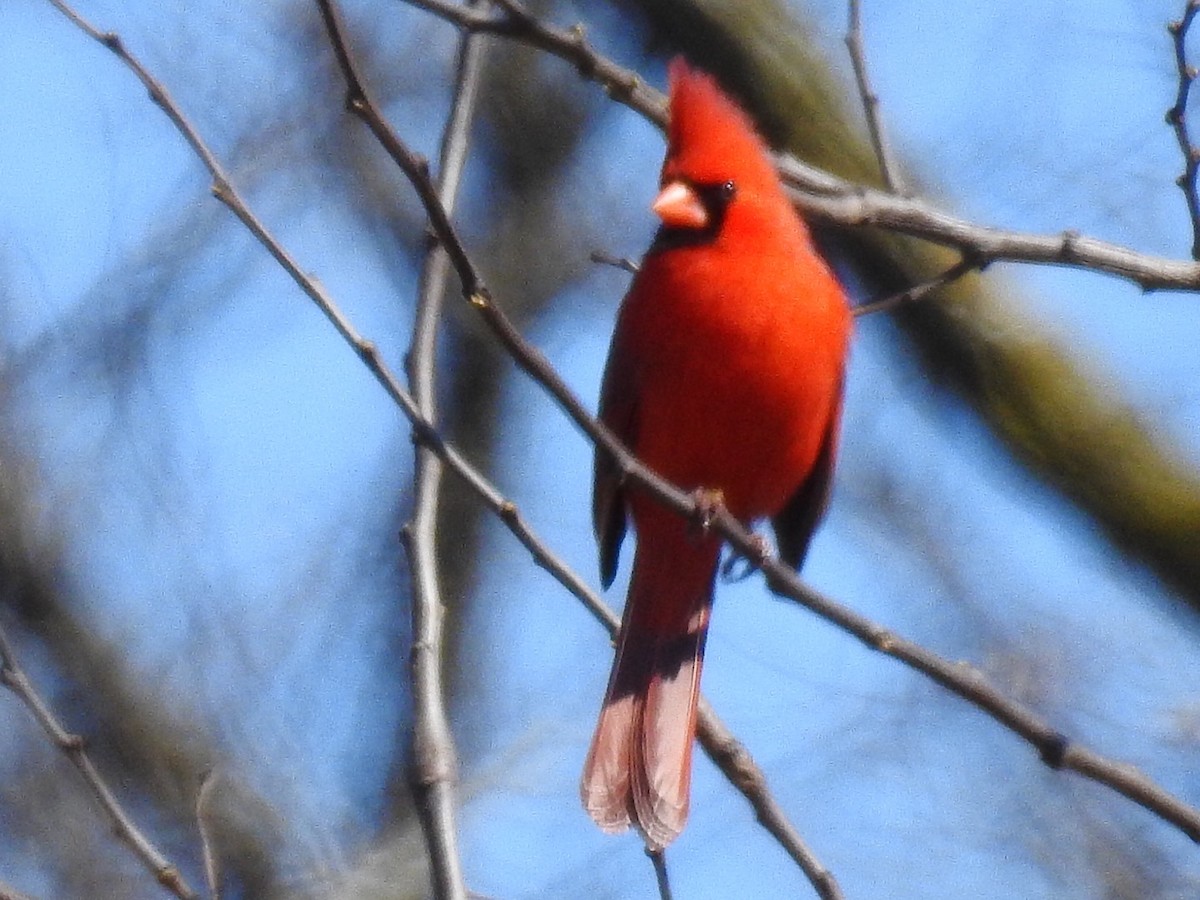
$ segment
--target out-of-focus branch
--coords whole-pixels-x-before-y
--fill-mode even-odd
[[[1200,0],[1187,0],[1184,12],[1181,18],[1168,24],[1168,29],[1173,41],[1175,61],[1179,78],[1175,102],[1166,115],[1166,120],[1172,127],[1184,159],[1184,173],[1176,180],[1184,194],[1193,232],[1192,258],[1200,259],[1200,195],[1197,182],[1200,171],[1200,152],[1193,142],[1187,120],[1187,108],[1190,92],[1197,75],[1196,68],[1188,63],[1186,44],[1189,29],[1200,7]]]
[[[44,699],[39,694],[18,662],[14,649],[4,629],[0,626],[0,683],[13,692],[29,710],[55,746],[80,773],[91,792],[107,815],[118,838],[128,845],[136,857],[154,876],[159,883],[176,896],[185,900],[194,900],[197,896],[180,872],[134,823],[92,761],[86,750],[83,738],[66,730]]]
[[[868,72],[862,34],[861,0],[848,0],[848,27],[845,39],[861,100],[870,138],[884,184],[890,192],[904,194],[905,190],[887,140],[880,112],[880,100],[871,83]]]
[[[0,881],[0,900],[35,900],[31,896],[17,891]]]

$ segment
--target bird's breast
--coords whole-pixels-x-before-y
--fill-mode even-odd
[[[627,300],[619,327],[633,338],[628,344],[638,393],[634,451],[653,469],[682,487],[720,489],[731,512],[745,520],[775,514],[814,465],[834,405],[838,402],[850,321],[840,288],[822,264],[798,267],[795,257],[756,256],[753,265],[731,266],[711,247],[702,252],[677,251],[649,257]]]

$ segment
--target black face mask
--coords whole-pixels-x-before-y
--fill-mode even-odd
[[[715,240],[722,227],[727,210],[737,193],[736,183],[732,180],[727,180],[723,182],[700,184],[684,181],[696,194],[708,215],[708,224],[702,228],[694,228],[661,226],[656,234],[649,252],[654,253],[677,248],[707,244]]]

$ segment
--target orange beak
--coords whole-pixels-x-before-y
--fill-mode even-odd
[[[667,227],[676,228],[699,229],[707,227],[710,223],[709,213],[692,187],[680,181],[671,181],[663,187],[650,208],[656,213]]]

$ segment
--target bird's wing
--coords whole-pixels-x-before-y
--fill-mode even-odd
[[[780,557],[791,567],[798,569],[802,566],[813,534],[828,505],[839,436],[842,405],[842,390],[839,385],[837,400],[831,409],[817,459],[809,475],[772,520]]]
[[[609,456],[597,446],[594,458],[593,505],[593,525],[599,549],[601,579],[605,588],[610,585],[616,573],[620,546],[626,530],[626,512],[621,473]],[[626,357],[622,346],[615,343],[610,352],[603,379],[599,407],[599,419],[630,449],[636,448],[636,375],[634,367]]]

